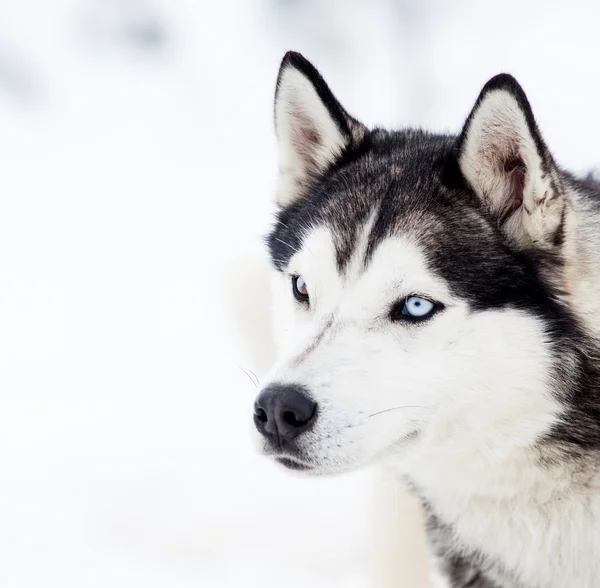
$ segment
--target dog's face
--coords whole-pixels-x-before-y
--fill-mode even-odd
[[[318,474],[345,471],[378,461],[393,460],[409,463],[430,452],[477,451],[498,456],[535,442],[555,421],[560,407],[549,391],[555,349],[548,330],[560,328],[561,314],[544,273],[551,275],[562,244],[565,205],[557,171],[538,133],[525,96],[511,77],[499,76],[486,85],[460,137],[430,135],[419,131],[389,132],[367,129],[345,112],[314,68],[298,54],[288,54],[281,65],[276,98],[276,126],[280,151],[279,216],[268,239],[274,269],[275,321],[281,352],[256,402],[254,417],[263,451],[290,469]]]

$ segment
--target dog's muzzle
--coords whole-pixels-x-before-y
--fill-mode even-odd
[[[284,385],[272,384],[263,390],[256,399],[254,407],[254,422],[259,432],[275,447],[280,449],[287,448],[294,439],[311,428],[316,419],[317,404],[311,400],[303,387],[298,385]]]

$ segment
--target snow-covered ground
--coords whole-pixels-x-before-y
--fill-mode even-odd
[[[580,2],[440,2],[376,0],[249,0],[201,2],[196,0],[3,0],[0,9],[0,587],[152,587],[371,588],[370,571],[374,558],[371,513],[372,480],[368,472],[331,480],[301,480],[286,475],[253,454],[249,441],[250,413],[256,389],[238,367],[257,369],[235,323],[228,286],[235,282],[238,296],[246,289],[249,316],[260,303],[261,283],[244,264],[260,248],[259,237],[267,225],[276,166],[272,121],[272,94],[278,63],[285,49],[298,48],[316,62],[348,109],[370,124],[419,124],[438,129],[457,129],[486,79],[501,70],[515,72],[529,94],[541,126],[559,161],[579,171],[598,166],[600,65],[599,8]]]

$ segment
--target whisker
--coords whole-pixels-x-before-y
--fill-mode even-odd
[[[382,410],[369,415],[369,418],[385,413],[396,410],[400,409],[415,408],[425,409],[429,409],[429,407],[427,407],[419,405],[404,405],[406,406],[402,406],[394,407]]]
[[[254,387],[258,389],[258,384],[250,375],[244,368],[238,365],[237,367],[245,374],[252,383],[254,386]]]
[[[290,249],[295,253],[296,253],[297,249],[288,243],[276,237],[275,236],[275,240],[286,246]]]
[[[252,370],[248,369],[247,370],[253,377],[256,383],[256,387],[260,386],[259,385],[259,379],[258,377]]]
[[[285,241],[277,237],[274,237],[275,240],[289,248],[294,253],[298,252],[298,248],[293,246]],[[310,226],[300,222],[297,223],[304,232],[304,238],[310,231]],[[280,224],[284,227],[288,228],[288,225],[279,220],[277,220],[276,224]],[[313,252],[312,252],[308,246],[304,242],[303,246],[314,256]]]

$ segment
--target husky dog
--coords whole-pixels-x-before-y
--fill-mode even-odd
[[[539,131],[526,95],[513,77],[501,73],[486,83],[459,135],[435,134],[413,129],[394,131],[366,128],[340,105],[316,69],[297,52],[284,56],[277,83],[274,118],[279,147],[278,216],[267,239],[274,270],[275,316],[281,352],[255,403],[254,419],[262,452],[286,468],[309,475],[336,474],[376,463],[389,465],[424,502],[433,554],[447,585],[458,588],[592,588],[600,585],[600,186],[591,179],[580,180],[557,166]]]

